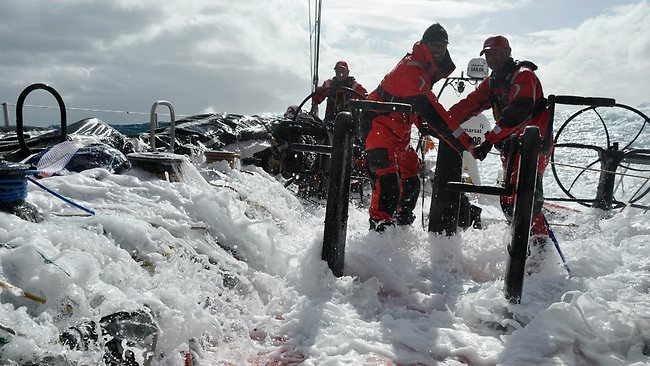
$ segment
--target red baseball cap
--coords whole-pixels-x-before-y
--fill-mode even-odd
[[[342,60],[337,62],[334,68],[336,70],[338,68],[343,68],[347,70],[349,70],[349,69],[348,65],[346,61],[345,61]]]
[[[482,52],[481,50],[480,55],[483,55],[486,50],[493,49],[510,49],[509,42],[504,36],[498,35],[494,35],[496,36],[491,36],[484,41]]]

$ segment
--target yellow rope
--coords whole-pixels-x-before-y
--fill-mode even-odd
[[[21,296],[31,300],[34,301],[44,304],[46,303],[46,300],[43,298],[30,293],[14,285],[9,283],[2,280],[0,280],[0,287],[15,291],[17,291],[20,295]]]

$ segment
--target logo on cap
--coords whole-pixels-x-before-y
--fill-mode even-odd
[[[506,37],[499,35],[495,35],[497,36],[492,36],[486,39],[484,43],[482,51],[481,50],[480,55],[483,55],[486,50],[495,49],[506,49],[510,48],[509,43],[509,42]]]
[[[334,69],[341,68],[345,68],[343,69],[349,70],[348,65],[346,61],[340,60],[342,61],[338,61],[335,66]]]

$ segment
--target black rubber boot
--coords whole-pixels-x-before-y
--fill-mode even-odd
[[[389,227],[394,227],[395,225],[393,221],[387,220],[377,220],[369,219],[370,227],[369,229],[378,232],[383,232]]]
[[[394,216],[394,220],[396,224],[401,226],[404,225],[410,225],[414,222],[416,217],[412,212],[408,211],[398,211]]]

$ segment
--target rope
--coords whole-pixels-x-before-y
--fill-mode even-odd
[[[650,180],[650,177],[646,176],[635,175],[631,174],[614,172],[606,170],[591,168],[584,167],[570,164],[553,162],[548,162],[551,164],[557,166],[561,166],[579,169],[591,171],[611,174],[629,177],[638,178],[646,180]],[[489,154],[500,155],[500,153],[494,152],[489,152]]]
[[[591,171],[619,175],[623,176],[630,177],[645,179],[650,179],[650,177],[630,174],[624,173],[619,173],[606,170],[598,169],[583,167],[575,165],[562,163],[551,162],[551,164],[558,166],[562,166],[574,168]]]
[[[133,114],[140,115],[145,115],[149,116],[151,114],[148,112],[142,112],[119,110],[99,109],[85,108],[81,108],[67,107],[66,110],[98,112],[115,113]],[[47,109],[55,109],[59,110],[60,108],[57,106],[48,106],[36,105],[24,104],[23,107],[29,107]],[[170,113],[161,113],[158,115],[170,116]],[[182,117],[186,117],[190,115],[188,115],[174,114],[177,116]],[[9,106],[16,106],[16,104],[6,103]]]
[[[10,283],[0,279],[0,287],[10,290],[15,296],[20,296],[42,304],[46,304],[46,299],[33,294],[22,289]]]
[[[635,197],[641,190],[650,180],[650,176],[643,176],[631,174],[614,172],[606,170],[584,167],[570,164],[553,162],[548,162],[555,166],[561,166],[589,171],[611,174],[626,177],[637,178],[645,180],[645,181],[636,191],[632,197]],[[499,153],[489,152],[491,154],[500,155]],[[627,165],[625,171],[628,171],[629,167]],[[620,183],[616,186],[618,187],[622,182],[618,182]]]

